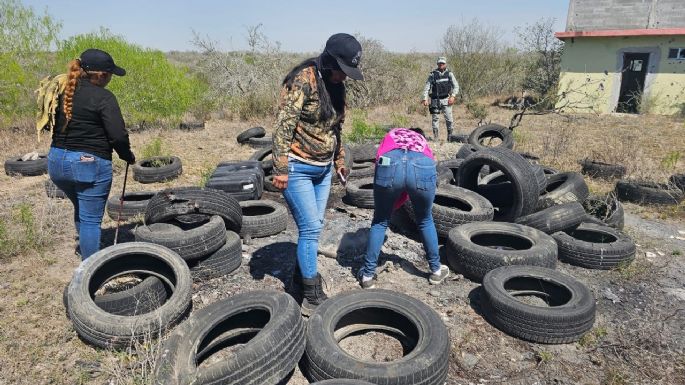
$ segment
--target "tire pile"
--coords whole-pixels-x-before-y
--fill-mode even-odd
[[[271,140],[259,126],[239,134],[237,142],[259,147],[248,162],[220,163],[204,188],[184,187],[126,196],[122,219],[144,215],[145,225],[135,230],[136,242],[114,245],[91,256],[76,271],[64,295],[67,313],[80,337],[95,346],[120,348],[160,336],[176,325],[162,344],[155,368],[156,384],[247,384],[274,385],[286,382],[297,365],[312,383],[324,385],[413,384],[436,385],[446,383],[450,348],[448,331],[437,313],[421,301],[403,294],[377,289],[341,293],[320,305],[305,325],[297,302],[287,294],[268,290],[243,293],[211,304],[190,314],[192,282],[224,276],[240,267],[242,239],[274,235],[286,229],[288,210],[276,201],[260,200],[263,190],[273,189],[271,151]],[[477,128],[453,159],[441,162],[433,214],[439,237],[445,240],[449,267],[482,284],[481,310],[486,319],[505,333],[529,341],[552,344],[575,342],[593,327],[596,309],[593,294],[583,283],[554,269],[557,259],[585,268],[610,269],[633,261],[636,244],[622,232],[624,211],[618,198],[591,195],[580,173],[560,172],[538,164],[535,155],[514,153],[512,132],[502,126],[490,125]],[[366,361],[345,352],[338,343],[345,337],[373,330],[387,330],[400,337],[407,357],[391,362]],[[364,145],[345,149],[350,171],[345,200],[359,207],[373,208],[373,181],[376,146]],[[139,283],[112,294],[101,293],[109,281],[133,274]],[[403,231],[416,224],[410,201],[396,212]],[[234,344],[244,344],[236,352],[218,362],[202,364],[213,354]],[[118,196],[108,201],[108,214],[118,210]],[[498,147],[487,147],[494,137]]]
[[[499,125],[487,125],[475,129],[453,159],[437,162],[438,185],[433,206],[433,216],[438,236],[446,242],[446,259],[452,269],[483,285],[482,312],[492,324],[510,335],[534,342],[554,344],[577,341],[592,328],[595,317],[595,304],[593,294],[585,285],[571,277],[555,271],[557,260],[585,268],[612,269],[631,262],[635,254],[635,243],[622,231],[623,223],[623,208],[615,193],[605,196],[590,196],[588,187],[580,173],[558,171],[540,164],[536,155],[513,152],[514,140],[510,129]],[[373,208],[373,176],[348,182],[346,197],[350,204],[364,208]],[[392,226],[402,232],[416,233],[413,206],[409,201],[393,214]],[[618,175],[606,172],[593,175]]]

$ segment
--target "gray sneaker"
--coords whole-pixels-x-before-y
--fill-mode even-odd
[[[377,280],[377,276],[375,273],[374,276],[369,280],[363,280],[362,271],[360,270],[357,275],[357,278],[361,287],[364,289],[371,289],[375,288],[375,285]]]
[[[438,273],[431,273],[428,279],[430,284],[436,285],[442,283],[449,275],[449,268],[445,265],[440,265],[440,269]]]

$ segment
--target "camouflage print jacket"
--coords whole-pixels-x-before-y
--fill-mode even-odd
[[[274,171],[275,175],[288,175],[288,155],[304,162],[316,165],[325,165],[334,160],[336,170],[344,166],[345,155],[339,132],[342,127],[341,122],[341,117],[334,115],[329,121],[321,121],[320,116],[319,94],[317,88],[317,79],[315,66],[310,66],[303,69],[294,79],[290,91],[286,86],[282,88],[279,101],[279,108],[273,138],[273,151]]]

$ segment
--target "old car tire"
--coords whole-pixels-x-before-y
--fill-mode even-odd
[[[312,382],[326,379],[343,378],[364,380],[379,384],[392,385],[408,385],[412,384],[433,385],[442,385],[446,380],[450,347],[448,331],[438,314],[424,303],[407,295],[393,291],[376,289],[360,291],[351,291],[336,295],[319,305],[308,321],[306,329],[306,349],[300,366],[306,377]],[[384,330],[403,337],[411,350],[406,356],[396,361],[382,362],[361,360],[343,351],[338,342],[351,334],[369,330]]]
[[[149,201],[145,214],[145,223],[148,224],[167,221],[171,220],[180,215],[189,214],[220,215],[223,219],[227,229],[239,233],[242,223],[242,212],[238,201],[227,193],[219,190],[195,187],[182,187],[180,188],[171,188],[160,191]]]
[[[514,265],[528,265],[555,268],[558,253],[556,242],[551,236],[531,227],[510,223],[488,222],[477,222],[457,226],[448,233],[447,254],[447,261],[452,269],[461,272],[470,279],[479,283],[487,272],[501,266]]]
[[[578,226],[586,217],[586,213],[582,205],[577,202],[572,202],[550,207],[529,215],[518,218],[515,222],[524,225],[534,228],[549,234]]]
[[[529,266],[508,266],[495,269],[487,273],[483,279],[483,287],[485,294],[482,303],[482,309],[485,317],[499,329],[512,336],[537,343],[554,344],[570,343],[578,340],[591,329],[594,323],[596,310],[594,296],[586,286],[572,277],[548,268]],[[521,301],[516,298],[523,295],[534,296],[544,299],[548,306],[536,306]]]
[[[159,350],[155,376],[157,385],[213,384],[236,385],[277,385],[295,368],[305,348],[304,322],[300,314],[300,308],[293,298],[285,293],[273,291],[252,291],[235,295],[209,305],[194,313],[181,325],[172,332]],[[228,357],[205,368],[198,368],[199,364],[221,348],[241,344],[245,344]]]
[[[468,143],[479,149],[488,148],[493,148],[483,142],[489,138],[499,138],[501,141],[497,147],[503,147],[508,149],[512,149],[514,145],[514,137],[511,129],[498,124],[488,124],[486,125],[480,126],[473,130],[469,136]]]
[[[161,156],[142,159],[132,166],[133,175],[133,179],[141,183],[151,183],[162,182],[177,178],[178,176],[182,174],[182,163],[180,158],[175,156]],[[156,162],[161,162],[162,166],[155,167]]]
[[[469,190],[454,186],[443,186],[437,188],[432,208],[433,219],[438,236],[446,238],[450,230],[459,225],[467,223],[488,221],[492,220],[494,214],[494,210],[491,204],[484,198],[478,194]],[[404,206],[413,222],[416,223],[415,216],[411,200],[408,200]]]
[[[240,236],[242,237],[249,236],[253,238],[261,237],[265,237],[278,234],[286,229],[288,220],[288,211],[285,206],[280,203],[269,200],[252,200],[248,201],[240,201],[243,219]]]
[[[129,192],[124,195],[123,206],[121,204],[120,195],[111,196],[108,200],[106,206],[106,210],[109,217],[113,220],[119,220],[126,221],[137,216],[143,216],[147,207],[148,202],[157,192]]]
[[[250,138],[260,138],[265,136],[266,132],[263,127],[257,126],[258,127],[253,127],[246,130],[240,133],[236,138],[238,143],[243,144],[249,141]]]
[[[559,259],[568,263],[586,268],[607,270],[629,263],[634,259],[636,248],[634,241],[624,233],[611,227],[589,223],[583,223],[575,229],[557,232],[552,235],[558,244],[559,254]]]
[[[645,181],[639,181],[621,180],[616,183],[615,189],[618,200],[641,204],[668,205],[675,205],[683,201],[684,195],[683,191],[670,185]]]
[[[115,245],[98,251],[83,262],[75,272],[68,289],[69,315],[78,334],[89,343],[102,348],[117,348],[129,346],[135,341],[157,336],[163,331],[179,322],[186,314],[191,304],[191,288],[192,280],[186,263],[174,252],[163,246],[148,243],[130,242]],[[136,273],[156,276],[166,284],[171,293],[166,302],[151,312],[134,316],[123,316],[110,314],[96,305],[92,298],[94,292],[106,282],[121,275]]]
[[[162,245],[172,250],[185,260],[192,260],[206,256],[216,251],[224,244],[226,237],[226,231],[224,223],[220,216],[214,215],[209,220],[192,224],[185,229],[175,225],[166,223],[156,223],[136,228],[135,233],[135,240],[138,242],[147,242]]]

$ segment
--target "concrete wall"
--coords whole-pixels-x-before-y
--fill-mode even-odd
[[[673,114],[685,112],[685,60],[676,60],[668,59],[668,48],[685,48],[685,35],[676,37],[639,37],[583,38],[567,39],[562,57],[558,108],[564,106],[573,111],[593,111],[605,113],[615,111],[620,89],[623,52],[650,52],[649,64],[642,103],[648,113]]]
[[[566,31],[581,31],[625,29],[668,28],[685,28],[685,0],[570,0]]]

